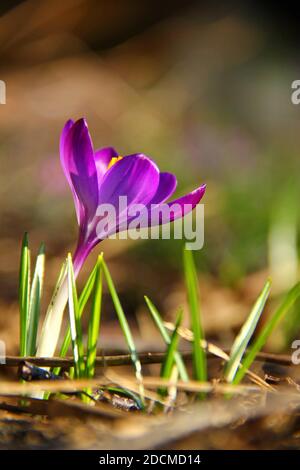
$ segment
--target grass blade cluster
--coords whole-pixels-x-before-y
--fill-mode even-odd
[[[109,291],[118,317],[119,322],[125,338],[132,360],[135,370],[136,377],[139,382],[141,386],[141,395],[143,390],[142,383],[142,370],[133,338],[126,316],[123,309],[118,295],[116,290],[110,273],[106,264],[103,259],[103,270]]]
[[[153,320],[159,331],[166,345],[170,345],[171,339],[165,327],[162,319],[160,314],[155,306],[151,300],[146,296],[144,296],[145,301],[149,310]],[[189,379],[187,371],[183,360],[180,354],[177,350],[174,355],[175,360],[180,376],[183,381],[188,381]]]
[[[70,329],[71,337],[74,359],[75,377],[80,378],[84,376],[85,369],[84,358],[84,351],[82,337],[82,331],[79,310],[79,306],[73,266],[72,259],[70,253],[67,260],[68,266],[68,297],[69,313]]]
[[[91,378],[94,376],[95,368],[95,363],[97,352],[97,344],[99,335],[100,327],[101,312],[102,296],[102,256],[101,254],[96,265],[96,271],[94,284],[95,284],[93,300],[90,319],[88,329],[87,351],[86,368],[86,375]]]
[[[243,378],[245,374],[253,362],[257,354],[263,347],[273,331],[278,324],[284,317],[300,296],[300,283],[297,283],[286,295],[281,303],[274,313],[267,322],[261,331],[251,347],[243,359],[242,364],[240,368],[237,372],[232,382],[234,384],[239,384]]]
[[[43,288],[44,273],[45,267],[45,248],[43,243],[39,250],[34,271],[30,295],[30,299],[28,316],[27,327],[27,343],[26,354],[30,355],[32,356],[36,354],[37,342],[37,336],[40,313],[40,307]]]
[[[247,319],[243,325],[233,344],[230,354],[230,358],[226,366],[224,375],[227,382],[232,382],[239,367],[241,359],[254,332],[258,322],[262,313],[270,292],[271,286],[271,282],[272,281],[268,280],[265,285],[255,303]]]

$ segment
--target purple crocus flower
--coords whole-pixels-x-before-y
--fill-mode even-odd
[[[144,221],[143,226],[150,226],[161,205],[171,197],[176,188],[176,178],[172,173],[160,172],[156,164],[149,158],[143,154],[136,154],[120,157],[117,151],[111,147],[94,150],[92,142],[85,119],[80,119],[75,122],[69,120],[65,125],[61,134],[60,149],[61,160],[64,172],[73,194],[79,228],[79,235],[77,247],[74,256],[74,267],[76,276],[93,247],[108,235],[97,232],[97,226],[99,219],[97,212],[98,207],[105,204],[110,204],[116,207],[118,214],[115,226],[111,228],[111,233],[122,231],[127,228],[127,224],[135,218],[128,215],[133,205],[141,204],[149,208],[147,216]],[[180,198],[167,203],[170,206],[176,207],[175,211],[171,212],[168,220],[164,220],[163,223],[169,222],[181,217],[190,212],[199,202],[205,193],[205,184],[192,192]],[[127,196],[127,207],[120,212],[119,208],[119,196]]]
[[[122,157],[111,147],[94,151],[87,124],[83,118],[75,122],[69,120],[65,125],[61,135],[60,146],[61,160],[65,175],[72,190],[79,227],[79,236],[76,250],[73,257],[75,276],[77,276],[86,258],[94,246],[109,235],[127,229],[127,224],[136,221],[131,210],[134,206],[141,205],[147,209],[139,227],[145,227],[169,222],[182,217],[189,212],[199,203],[205,192],[205,185],[201,186],[192,192],[178,199],[166,203],[176,189],[176,177],[170,173],[161,173],[155,163],[149,158],[142,154],[135,154]],[[55,293],[55,297],[49,306],[42,330],[37,352],[39,356],[50,357],[54,355],[59,336],[64,311],[68,298],[68,287],[66,273]],[[109,232],[98,230],[100,218],[98,208],[108,204],[116,208],[117,216]],[[160,211],[164,203],[171,207],[167,220],[160,217]],[[120,197],[126,197],[126,207],[120,208]]]

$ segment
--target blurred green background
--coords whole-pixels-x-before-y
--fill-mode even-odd
[[[29,231],[33,255],[41,241],[45,241],[47,250],[46,305],[63,257],[76,245],[77,229],[72,197],[60,167],[58,145],[61,128],[67,119],[87,118],[96,148],[113,144],[122,156],[134,152],[142,152],[152,157],[163,171],[173,171],[178,177],[178,194],[191,190],[205,182],[208,186],[205,198],[205,246],[195,254],[199,270],[206,334],[229,345],[269,273],[274,281],[273,294],[275,298],[297,281],[299,268],[299,129],[300,107],[291,103],[291,83],[300,78],[297,23],[292,14],[274,6],[271,16],[257,3],[176,1],[155,2],[86,0],[27,1],[2,1],[0,5],[0,77],[7,85],[7,103],[0,107],[0,335],[8,342],[12,353],[17,348],[17,295],[19,247],[23,232]],[[87,272],[101,248],[109,262],[128,315],[137,328],[143,348],[159,348],[146,315],[143,299],[145,292],[155,301],[167,318],[172,318],[178,305],[186,304],[182,275],[182,241],[107,241],[97,248],[87,264]],[[280,330],[270,347],[280,348],[299,333],[297,308],[291,323]],[[108,333],[103,347],[111,344],[111,335],[115,334],[112,307],[108,302],[105,313]],[[79,282],[87,277],[84,271]]]

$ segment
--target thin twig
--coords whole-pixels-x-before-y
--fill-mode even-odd
[[[243,384],[235,385],[224,383],[220,383],[215,381],[211,382],[201,382],[193,380],[186,382],[181,380],[163,379],[159,377],[148,377],[144,377],[144,385],[149,389],[161,387],[177,387],[177,389],[188,392],[204,392],[208,393],[213,392],[222,394],[226,393],[242,395],[252,392],[258,393],[262,391],[261,387],[249,384]],[[128,376],[120,375],[111,370],[109,370],[105,375],[106,379],[116,383],[123,387],[131,390],[137,392],[137,381],[133,378]]]
[[[137,391],[138,383],[134,378],[122,376],[111,371],[104,376],[94,379],[63,380],[59,381],[45,381],[18,383],[8,381],[0,383],[0,395],[23,395],[30,394],[37,391],[48,391],[53,393],[57,392],[68,393],[72,393],[83,390],[88,387],[91,388],[97,388],[102,386],[106,386],[110,383],[116,383],[126,388]],[[248,391],[257,391],[262,390],[252,385],[242,385],[216,384],[208,382],[201,383],[196,381],[185,382],[177,381],[176,386],[182,390],[189,391],[195,391],[218,392],[223,393],[227,392],[239,394]],[[155,388],[159,386],[169,387],[174,386],[174,381],[164,380],[158,377],[146,377],[145,382],[149,388]],[[145,397],[152,399],[157,395],[145,390]]]
[[[17,367],[25,362],[29,362],[42,367],[71,367],[74,363],[73,358],[69,356],[64,358],[58,357],[53,357],[49,358],[45,357],[34,357],[28,356],[24,357],[16,356],[5,356],[5,363],[0,361],[0,366],[13,366]],[[96,356],[96,365],[101,366],[125,366],[131,364],[131,356],[128,354],[121,354],[117,355],[112,355]],[[259,353],[256,358],[259,361],[265,361],[281,365],[291,366],[292,364],[290,355],[288,355],[265,353]],[[148,352],[146,353],[140,353],[139,356],[142,364],[160,364],[165,358],[165,352]],[[189,360],[193,357],[191,351],[182,351],[181,354],[184,359]],[[223,350],[226,355],[230,350]],[[209,354],[214,355],[211,351],[208,351]]]

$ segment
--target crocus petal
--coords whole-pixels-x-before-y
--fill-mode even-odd
[[[166,172],[159,174],[159,182],[157,190],[150,202],[146,205],[142,213],[145,218],[145,222],[143,226],[147,226],[150,225],[150,221],[148,224],[149,214],[151,218],[151,210],[157,205],[161,204],[166,201],[170,197],[171,197],[175,190],[177,185],[177,181],[175,175]],[[137,217],[135,216],[128,218],[123,224],[118,226],[118,231],[122,231],[127,229],[127,225]]]
[[[190,193],[177,199],[167,203],[168,207],[174,209],[170,214],[170,219],[167,221],[165,221],[162,223],[171,222],[179,218],[183,217],[193,210],[200,201],[204,195],[206,188],[205,184]],[[155,207],[151,213],[151,219],[159,207],[158,205],[156,209]]]
[[[166,173],[160,173],[159,178],[159,184],[156,192],[149,204],[159,204],[165,202],[168,198],[172,196],[175,191],[177,185],[177,181],[175,175],[168,173],[164,172]]]
[[[164,204],[160,204],[153,207],[153,205],[139,217],[140,225],[139,223],[140,228],[160,225],[171,222],[179,218],[183,217],[193,210],[200,201],[204,195],[206,188],[205,184],[195,190],[177,199]],[[164,212],[164,206],[166,210]]]
[[[108,165],[112,158],[117,157],[118,155],[117,151],[112,147],[108,147],[100,149],[99,149],[95,151],[94,158],[95,156],[95,161],[98,177],[98,182],[100,185],[100,182],[103,176],[107,170]]]
[[[92,144],[87,125],[84,119],[80,119],[76,123],[72,125],[68,131],[64,133],[61,151],[65,171],[69,175],[68,180],[72,186],[72,190],[76,195],[84,209],[84,217],[86,221],[94,215],[96,211],[98,202],[98,184],[96,167],[94,159],[94,154]],[[81,213],[80,224],[82,221],[82,215]]]
[[[64,173],[72,192],[73,196],[76,213],[78,224],[81,224],[84,216],[84,209],[81,203],[78,198],[74,188],[71,180],[67,158],[67,154],[64,152],[64,148],[66,137],[74,122],[73,120],[68,120],[65,125],[62,131],[60,139],[60,155],[61,163]]]
[[[106,203],[114,206],[116,213],[116,218],[110,219],[108,231],[103,235],[105,238],[110,235],[119,231],[126,229],[129,218],[128,212],[134,205],[139,204],[146,206],[152,199],[156,193],[159,183],[159,170],[155,163],[143,154],[133,154],[125,157],[114,164],[105,174],[100,185],[99,198],[99,209],[104,208]],[[94,232],[94,237],[98,239],[102,237],[102,231],[98,229],[97,236]],[[120,204],[120,197],[125,197],[123,208]],[[98,211],[99,216],[98,221],[102,220]]]
[[[153,197],[157,190],[159,182],[159,170],[154,162],[144,155],[140,154],[133,154],[125,157],[114,164],[105,174],[103,178],[99,193],[99,204],[105,203],[109,203],[113,205],[117,208],[119,207],[119,196],[127,196],[127,205],[140,203],[146,205]]]
[[[65,164],[64,166],[65,161],[64,158],[65,156],[63,152],[63,150],[65,142],[66,137],[69,131],[73,125],[74,123],[74,121],[70,119],[66,122],[61,134],[60,141],[60,152],[63,165],[64,168]],[[68,176],[70,175],[66,174],[67,179],[70,177]],[[64,169],[65,171],[65,168]]]

